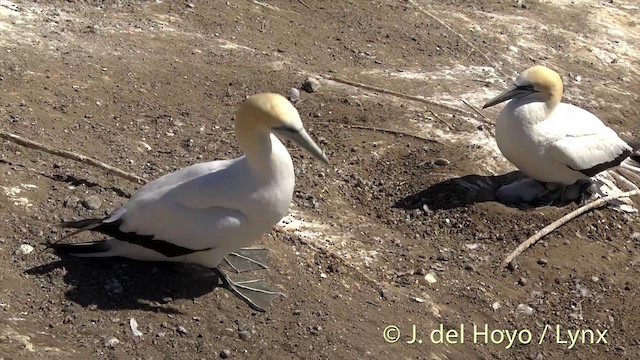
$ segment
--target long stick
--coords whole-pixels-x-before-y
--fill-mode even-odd
[[[436,143],[447,146],[452,146],[436,139],[430,138],[407,132],[401,130],[397,130],[375,127],[360,125],[356,125],[343,123],[329,122],[319,121],[314,124],[331,125],[360,129],[367,130],[375,131],[411,137],[422,140],[430,142]]]
[[[134,174],[126,172],[112,166],[106,164],[96,159],[72,152],[53,148],[48,146],[19,136],[11,133],[0,131],[0,137],[14,143],[30,148],[46,152],[50,154],[62,157],[99,168],[107,172],[138,184],[143,184],[147,183],[147,180]]]
[[[510,263],[520,254],[545,236],[566,223],[588,211],[601,206],[612,200],[627,197],[634,196],[640,194],[640,190],[633,190],[627,192],[610,195],[591,202],[577,209],[557,220],[545,227],[523,242],[512,252],[511,252],[501,264],[502,269]]]

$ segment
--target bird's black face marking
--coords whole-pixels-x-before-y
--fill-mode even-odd
[[[533,92],[538,92],[536,91],[533,84],[528,84],[526,85],[521,85],[516,87],[520,90],[521,90]]]
[[[302,130],[301,129],[297,129],[291,126],[285,125],[281,125],[283,126],[278,126],[271,128],[275,131],[294,134],[298,133]]]

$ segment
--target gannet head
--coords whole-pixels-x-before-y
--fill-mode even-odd
[[[492,99],[485,103],[483,109],[503,102],[512,99],[527,97],[541,101],[546,102],[549,108],[552,109],[560,102],[563,90],[563,86],[561,78],[558,73],[542,65],[537,65],[527,69],[518,76],[514,82],[514,84]]]
[[[260,130],[272,132],[290,139],[309,152],[316,158],[324,163],[328,164],[328,160],[324,153],[316,143],[312,139],[304,128],[299,114],[295,107],[283,96],[275,93],[261,93],[249,97],[242,103],[236,114],[236,131],[258,131]]]

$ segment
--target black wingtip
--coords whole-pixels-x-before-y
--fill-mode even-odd
[[[49,244],[48,248],[53,249],[55,253],[61,255],[66,254],[70,255],[79,254],[86,254],[106,252],[110,249],[106,241],[97,241],[95,242],[90,242],[71,244]]]

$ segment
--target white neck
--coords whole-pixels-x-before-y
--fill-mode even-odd
[[[515,117],[519,121],[525,125],[533,126],[547,119],[556,108],[557,104],[551,104],[547,99],[540,96],[535,96],[538,94],[533,94],[528,96],[510,101],[505,110],[511,112]]]
[[[236,126],[236,135],[240,148],[244,153],[251,169],[255,175],[264,178],[273,178],[276,172],[282,169],[282,166],[288,164],[292,169],[292,161],[285,147],[276,136],[270,133],[267,129],[253,128],[249,129],[241,126]]]

